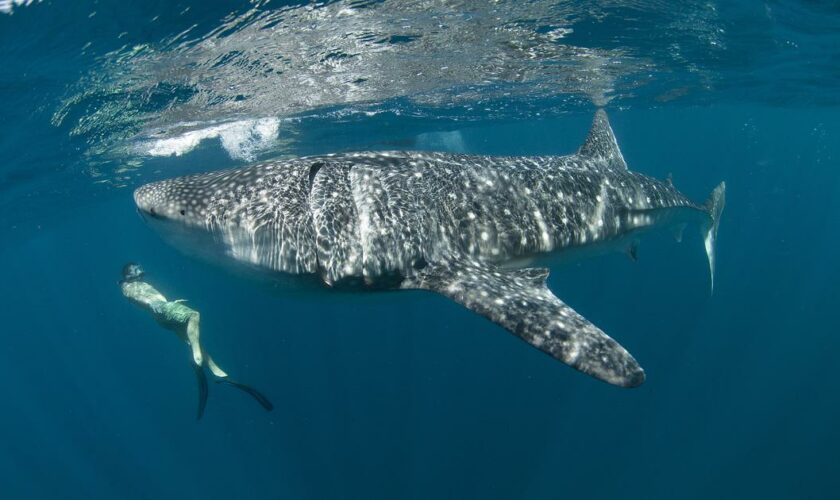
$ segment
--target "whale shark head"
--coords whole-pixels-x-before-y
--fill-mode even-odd
[[[212,173],[168,179],[143,185],[134,191],[134,201],[141,215],[152,224],[167,224],[178,225],[182,227],[204,227],[207,216],[208,205],[211,198],[222,186],[214,186],[214,181],[218,182],[220,175]]]
[[[187,255],[196,256],[217,263],[227,252],[208,222],[208,218],[211,202],[227,189],[226,171],[173,178],[143,185],[134,191],[134,199],[137,209],[143,220],[167,242]]]
[[[277,244],[273,223],[276,217],[285,215],[282,211],[271,209],[259,210],[255,205],[264,204],[271,200],[285,200],[288,194],[284,193],[269,194],[272,188],[298,184],[284,181],[289,179],[288,170],[279,169],[280,174],[269,177],[275,164],[266,162],[243,169],[226,170],[174,178],[142,185],[134,191],[134,199],[138,212],[146,223],[168,243],[183,253],[198,258],[239,274],[259,279],[269,278],[274,282],[285,279],[277,276],[277,271],[295,274],[303,271],[314,272],[315,253],[286,244]],[[295,211],[299,207],[300,200],[289,204]],[[308,166],[303,171],[303,180],[308,179]],[[301,289],[298,283],[291,283],[296,291]],[[284,221],[295,215],[289,210]]]

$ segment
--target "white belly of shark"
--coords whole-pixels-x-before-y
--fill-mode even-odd
[[[144,185],[134,192],[135,203],[144,216],[184,250],[242,264],[275,277],[305,276],[333,289],[423,289],[439,293],[498,324],[544,352],[585,373],[615,385],[634,388],[644,382],[644,371],[623,347],[559,299],[546,286],[547,268],[517,267],[518,263],[541,261],[560,252],[625,244],[640,232],[653,227],[700,224],[713,277],[716,230],[724,203],[724,183],[719,184],[704,205],[693,204],[668,181],[659,181],[628,170],[604,111],[599,109],[584,145],[574,155],[538,157],[494,157],[415,152],[349,153],[266,162],[242,168],[171,179]]]

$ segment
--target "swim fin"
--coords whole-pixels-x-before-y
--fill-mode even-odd
[[[197,378],[199,394],[197,417],[197,421],[202,418],[206,405],[208,393],[208,385],[207,378],[202,366],[193,364]]]
[[[273,411],[273,405],[265,396],[255,389],[247,385],[231,380],[228,378],[220,378],[215,380],[216,383],[225,384],[235,387],[250,395],[267,411]]]

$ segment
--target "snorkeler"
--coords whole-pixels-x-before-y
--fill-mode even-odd
[[[274,409],[272,403],[258,391],[244,384],[231,380],[226,373],[217,365],[209,354],[201,347],[199,337],[200,313],[184,305],[184,300],[170,301],[151,285],[144,281],[144,271],[138,264],[128,263],[122,269],[123,278],[120,282],[122,293],[133,303],[151,312],[157,322],[165,328],[174,332],[190,346],[198,383],[199,395],[197,419],[201,419],[206,404],[208,389],[207,379],[204,369],[205,365],[215,377],[215,382],[231,385],[249,394],[267,411]]]

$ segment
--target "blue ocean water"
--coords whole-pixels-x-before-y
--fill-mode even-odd
[[[0,495],[4,498],[642,498],[838,498],[840,394],[837,373],[840,206],[840,7],[834,2],[484,2],[460,1],[232,2],[0,1],[0,263],[0,382],[5,404],[0,416]],[[136,214],[130,191],[144,182],[280,156],[374,149],[428,149],[486,154],[568,154],[579,148],[597,105],[606,107],[629,168],[661,179],[672,173],[676,187],[700,202],[721,179],[727,181],[727,204],[719,232],[717,273],[712,297],[700,235],[690,231],[679,245],[666,233],[643,238],[637,263],[615,253],[553,269],[548,284],[556,294],[627,347],[647,371],[647,382],[633,391],[607,386],[545,356],[490,322],[441,297],[420,293],[312,298],[283,293],[182,255],[164,243]],[[117,283],[123,263],[141,261],[156,287],[202,311],[202,342],[228,372],[265,392],[276,406],[270,414],[233,388],[212,385],[205,417],[195,421],[196,388],[187,347],[122,297]]]

